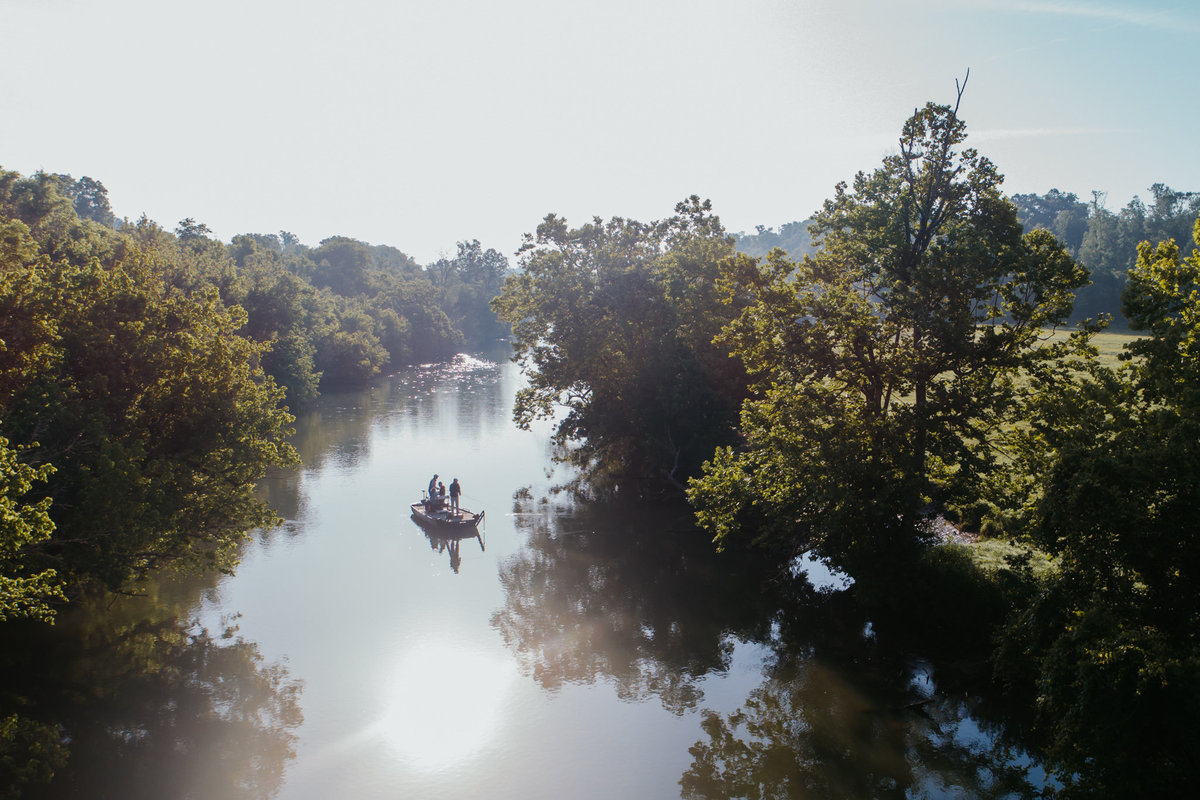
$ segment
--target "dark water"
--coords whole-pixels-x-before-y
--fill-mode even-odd
[[[80,687],[61,701],[77,754],[53,788],[62,797],[500,798],[841,797],[1021,797],[1041,784],[1042,771],[1015,743],[1015,726],[1003,722],[1003,698],[979,698],[960,665],[936,665],[877,637],[871,625],[832,593],[778,587],[732,557],[718,557],[678,514],[598,512],[573,505],[550,489],[561,480],[549,458],[547,431],[518,432],[509,417],[520,375],[504,360],[461,357],[453,364],[410,369],[368,392],[328,398],[296,424],[304,468],[270,480],[264,490],[287,522],[247,543],[237,575],[163,583],[148,598],[93,608],[65,620],[55,638]],[[488,513],[480,537],[449,541],[430,536],[409,520],[408,509],[434,472],[463,483],[463,506]]]

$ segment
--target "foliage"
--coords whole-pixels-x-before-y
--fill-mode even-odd
[[[313,400],[321,390],[364,385],[394,365],[446,359],[466,345],[477,347],[506,334],[489,305],[507,269],[507,260],[495,250],[484,250],[477,241],[460,243],[450,281],[436,264],[427,271],[395,247],[372,245],[344,236],[328,237],[315,248],[303,247],[291,233],[238,235],[227,246],[212,238],[210,227],[190,217],[180,221],[172,234],[144,216],[135,223],[115,219],[108,205],[107,190],[95,179],[41,173],[27,180],[16,173],[0,171],[0,205],[14,224],[24,223],[42,254],[79,265],[95,257],[106,268],[129,258],[132,246],[175,288],[189,294],[214,286],[226,306],[240,305],[247,311],[246,337],[272,345],[262,356],[263,367],[287,392],[287,401],[295,407]],[[12,238],[0,232],[0,253]]]
[[[266,348],[238,334],[247,320],[242,309],[223,305],[215,287],[202,285],[190,293],[175,288],[187,271],[164,269],[177,254],[153,248],[143,251],[135,238],[113,247],[109,235],[94,236],[96,223],[79,221],[46,176],[24,181],[4,173],[0,210],[24,212],[25,220],[4,219],[13,245],[0,266],[0,435],[27,448],[8,472],[16,481],[6,493],[14,497],[32,475],[42,479],[28,494],[27,521],[46,515],[6,559],[32,576],[54,576],[75,588],[91,580],[116,589],[156,566],[203,563],[228,568],[241,533],[272,518],[252,487],[269,466],[291,463],[293,454],[286,442],[290,417],[279,405],[283,395],[262,373],[259,360]],[[57,237],[62,230],[75,231],[82,238],[69,244]],[[145,228],[142,239],[161,238],[159,231]],[[48,537],[36,534],[51,522],[55,531]]]
[[[1076,195],[1052,189],[1044,195],[1020,194],[1013,197],[1022,223],[1026,229],[1043,228],[1053,233],[1071,255],[1079,260],[1091,273],[1092,283],[1078,291],[1075,319],[1105,314],[1122,321],[1121,298],[1127,272],[1137,260],[1139,243],[1149,240],[1186,242],[1189,238],[1192,221],[1200,211],[1200,193],[1175,191],[1161,182],[1150,186],[1151,201],[1148,205],[1137,196],[1116,213],[1105,208],[1106,192],[1092,192],[1092,202],[1084,204]]]
[[[730,440],[744,379],[736,363],[712,344],[712,338],[731,315],[712,289],[719,262],[733,254],[732,242],[707,203],[694,196],[677,206],[673,218],[646,223],[618,218],[599,220],[571,230],[562,218],[549,214],[524,246],[520,272],[509,277],[494,305],[500,317],[513,326],[515,356],[530,381],[518,394],[513,417],[526,429],[536,418],[557,418],[555,438],[565,458],[580,467],[594,491],[622,490],[635,497],[674,484],[695,471],[714,446]]]
[[[494,249],[484,250],[478,240],[458,243],[456,256],[452,259],[441,258],[429,267],[430,278],[442,289],[447,313],[453,323],[470,341],[481,342],[499,338],[507,334],[509,328],[500,321],[490,307],[491,298],[496,296],[509,270],[508,259]]]
[[[166,562],[202,562],[228,568],[242,531],[266,522],[271,516],[253,494],[253,485],[269,466],[289,463],[293,455],[285,440],[290,416],[278,406],[283,394],[264,378],[256,362],[263,348],[236,334],[246,319],[240,310],[224,308],[213,293],[192,299],[166,294],[140,264],[76,267],[62,262],[6,274],[0,286],[0,307],[16,311],[8,317],[47,320],[53,357],[14,391],[4,410],[3,428],[14,441],[40,441],[39,457],[57,466],[47,488],[58,533],[42,550],[44,557],[71,575],[91,574],[112,588]]]
[[[1062,355],[1065,346],[1039,346],[1041,328],[1060,323],[1070,313],[1072,292],[1086,276],[1046,231],[1022,235],[1013,206],[999,192],[1001,178],[990,161],[963,145],[966,127],[953,108],[930,103],[906,122],[898,152],[871,174],[859,173],[852,188],[841,183],[811,225],[821,250],[797,263],[776,250],[763,262],[743,256],[727,263],[720,281],[729,298],[747,302],[745,310],[723,332],[721,341],[743,360],[757,390],[742,412],[743,447],[718,451],[689,491],[699,520],[722,544],[748,530],[787,559],[814,546],[849,570],[890,570],[915,558],[922,510],[930,503],[973,492],[981,476],[998,469],[990,435],[1012,417],[1018,374]]]
[[[53,619],[54,613],[51,601],[64,599],[56,571],[48,568],[32,573],[25,565],[25,549],[43,542],[51,536],[55,527],[48,513],[50,498],[44,498],[33,504],[21,504],[18,500],[30,491],[35,481],[45,481],[54,471],[48,464],[35,468],[18,460],[18,452],[9,448],[7,440],[0,436],[0,622],[21,618]]]
[[[1153,247],[1143,244],[1125,291],[1125,313],[1136,328],[1149,334],[1126,345],[1131,361],[1120,371],[1096,365],[1080,387],[1059,396],[1061,418],[1072,421],[1054,441],[1057,457],[1048,472],[1036,530],[1040,545],[1059,556],[1062,569],[1035,600],[1015,615],[1005,632],[1001,663],[1007,675],[1035,675],[1042,729],[1051,742],[1051,754],[1067,779],[1064,795],[1175,795],[1196,783],[1194,756],[1200,746],[1194,715],[1200,713],[1200,642],[1195,634],[1200,624],[1200,420],[1200,252],[1184,258],[1172,240]]]

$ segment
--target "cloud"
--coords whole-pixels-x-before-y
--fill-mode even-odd
[[[1003,2],[988,0],[986,4],[994,8],[1036,14],[1076,17],[1164,30],[1175,32],[1200,30],[1200,20],[1186,16],[1186,11],[1194,11],[1195,7],[1189,4],[1177,4],[1173,6],[1160,8],[1148,8],[1143,4],[1120,5],[1073,2],[1043,2],[1039,0],[1007,0]]]

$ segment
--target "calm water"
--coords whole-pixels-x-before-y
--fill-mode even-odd
[[[247,543],[237,575],[161,585],[148,598],[59,626],[91,642],[103,641],[115,655],[74,654],[101,688],[73,703],[78,756],[55,785],[56,796],[356,798],[647,798],[743,796],[760,784],[765,797],[1019,797],[1038,784],[1042,774],[1013,742],[995,711],[958,675],[877,639],[872,627],[831,593],[775,587],[729,558],[717,558],[683,518],[592,512],[557,496],[546,431],[515,431],[509,415],[520,376],[506,361],[461,356],[454,364],[409,369],[366,393],[329,397],[297,423],[302,469],[270,480],[264,490],[287,522]],[[424,534],[407,513],[433,473],[462,482],[464,507],[488,512],[480,537],[449,542]]]

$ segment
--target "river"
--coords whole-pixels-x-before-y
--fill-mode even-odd
[[[788,797],[1021,797],[1041,786],[1045,777],[1006,721],[1003,699],[983,697],[961,674],[878,638],[872,624],[840,602],[835,580],[814,578],[818,587],[777,587],[731,556],[717,556],[679,513],[593,511],[552,490],[564,477],[550,460],[549,427],[516,431],[510,415],[521,374],[501,357],[460,356],[453,363],[409,368],[364,392],[326,397],[295,424],[303,467],[267,480],[262,491],[286,521],[246,542],[237,574],[161,583],[146,598],[97,609],[77,609],[56,633],[107,643],[116,654],[98,658],[90,645],[84,670],[98,686],[71,701],[76,756],[54,784],[52,796],[81,797],[479,798],[710,798],[739,796]],[[464,507],[487,513],[479,537],[449,543],[419,529],[407,511],[433,473],[462,482]]]

